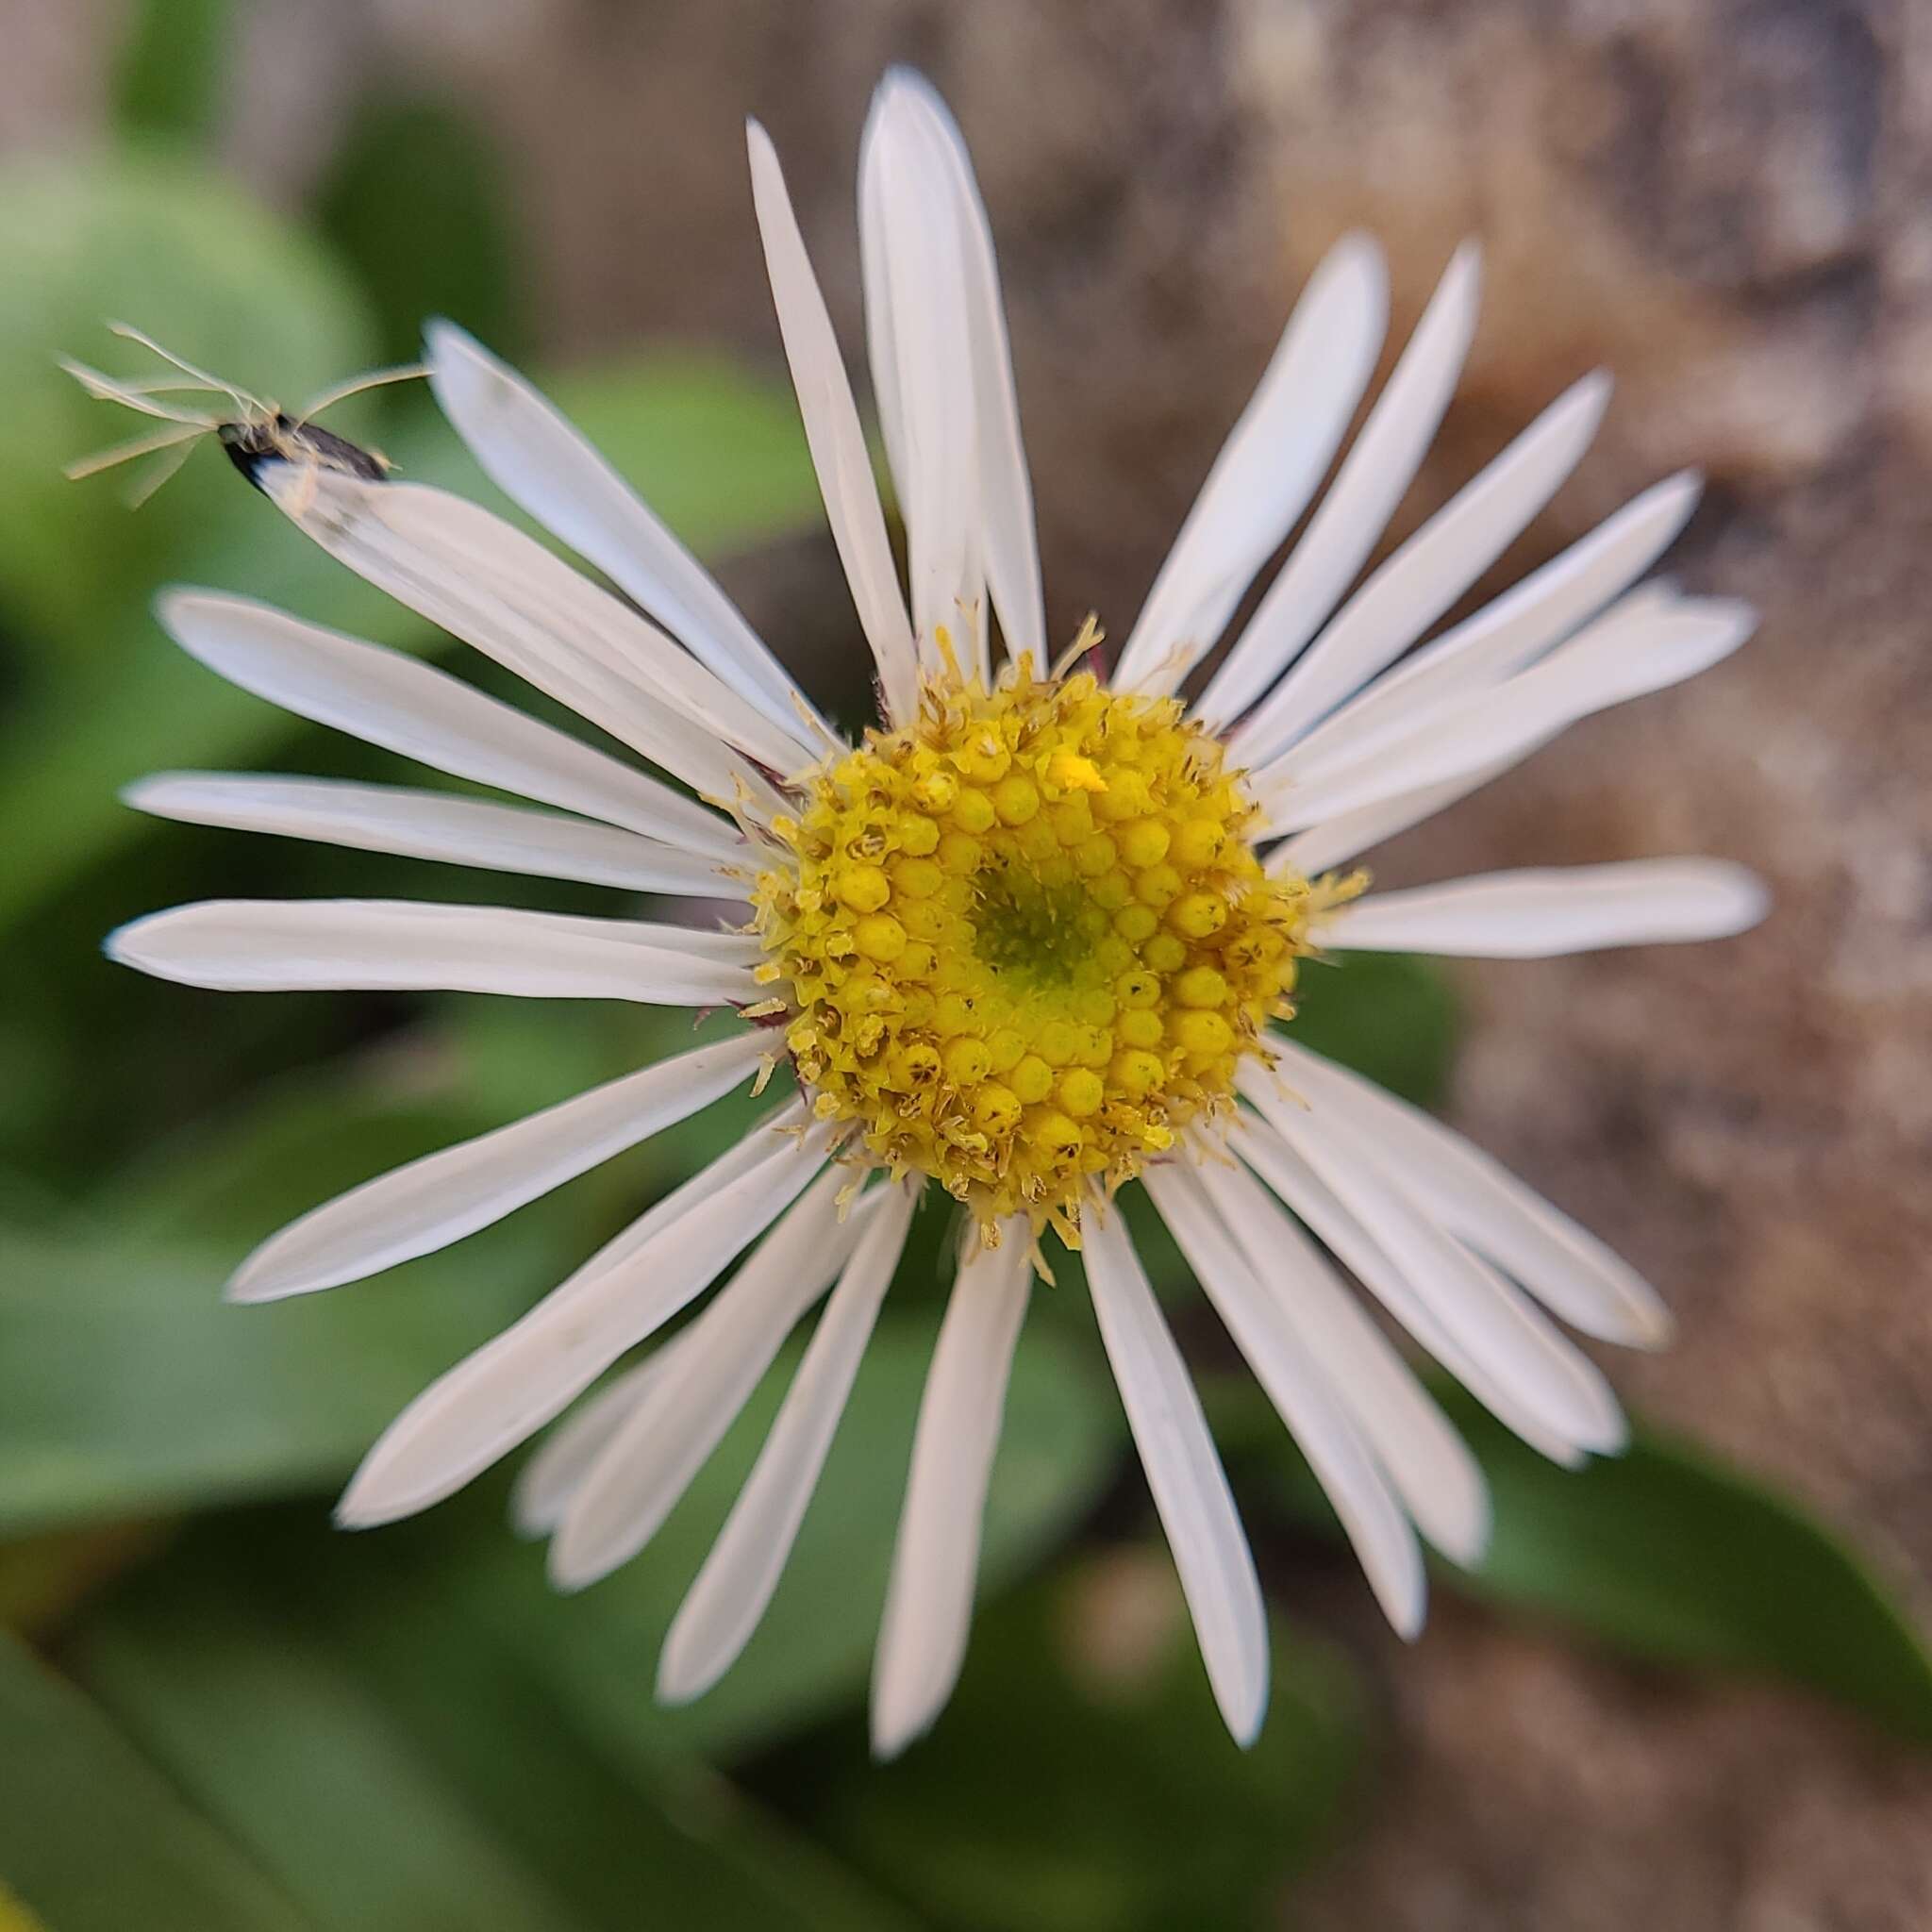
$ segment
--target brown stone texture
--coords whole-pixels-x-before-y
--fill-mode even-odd
[[[508,144],[542,275],[536,300],[555,346],[594,350],[650,332],[726,337],[770,358],[776,349],[744,190],[739,116],[756,110],[776,135],[840,323],[858,344],[851,173],[867,89],[889,58],[926,67],[972,138],[1000,241],[1057,629],[1091,608],[1124,625],[1315,258],[1344,229],[1370,227],[1389,247],[1398,345],[1458,238],[1483,238],[1485,310],[1464,389],[1397,533],[1440,502],[1576,375],[1607,363],[1620,387],[1598,447],[1496,579],[1555,550],[1651,479],[1697,463],[1711,489],[1673,565],[1690,584],[1755,600],[1765,624],[1748,650],[1705,680],[1604,718],[1386,855],[1386,879],[1703,850],[1745,858],[1774,881],[1777,911],[1757,934],[1724,945],[1480,968],[1462,974],[1473,1019],[1452,1105],[1457,1122],[1651,1272],[1683,1318],[1673,1351],[1610,1365],[1635,1404],[1817,1505],[1932,1613],[1932,8],[1919,0],[975,0],[741,5],[720,0],[496,0],[473,8],[370,4],[261,8],[254,58],[265,90],[320,33],[334,55],[300,71],[308,100],[375,71],[420,71],[478,101]],[[1383,1788],[1348,1845],[1288,1902],[1292,1923],[1322,1927],[1904,1931],[1932,1925],[1932,1767],[1800,1697],[1646,1673],[1454,1607],[1414,1649],[1374,1648],[1392,1717]],[[771,636],[836,637],[844,624],[830,575],[791,558],[733,579]],[[275,175],[273,93],[238,131],[238,162]]]

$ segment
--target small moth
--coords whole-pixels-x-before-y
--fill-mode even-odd
[[[67,358],[59,365],[92,395],[159,420],[166,426],[68,465],[65,475],[75,480],[149,455],[163,454],[163,458],[132,498],[142,504],[172,477],[201,439],[213,436],[241,475],[260,489],[263,465],[280,460],[303,468],[310,478],[327,470],[372,481],[384,480],[392,467],[387,458],[316,425],[314,419],[325,410],[369,389],[423,375],[426,369],[419,364],[375,371],[324,392],[292,414],[178,358],[138,329],[117,323],[111,333],[141,345],[169,365],[171,375],[136,380],[118,379]],[[192,408],[167,397],[198,393],[227,398],[233,411]]]

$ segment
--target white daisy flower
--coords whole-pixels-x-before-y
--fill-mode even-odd
[[[1327,1491],[1394,1627],[1411,1635],[1424,1614],[1423,1541],[1465,1565],[1485,1546],[1486,1489],[1474,1458],[1335,1264],[1524,1439],[1565,1463],[1619,1448],[1625,1429],[1610,1388],[1550,1317],[1604,1341],[1654,1346],[1668,1325],[1654,1291],[1596,1241],[1436,1121],[1295,1043],[1289,1020],[1299,958],[1360,948],[1510,958],[1737,933],[1763,913],[1761,887],[1738,866],[1697,858],[1500,874],[1379,895],[1338,867],[1504,772],[1579,718],[1709,668],[1752,629],[1745,608],[1638,582],[1687,520],[1697,479],[1664,481],[1497,599],[1411,650],[1529,523],[1586,451],[1608,391],[1588,376],[1357,584],[1444,411],[1475,324],[1478,258],[1461,249],[1318,504],[1379,355],[1388,304],[1380,253],[1351,236],[1316,271],[1107,678],[1090,628],[1058,662],[1046,640],[1032,503],[991,235],[964,145],[932,90],[900,72],[880,87],[863,139],[858,205],[872,382],[910,547],[908,613],[855,400],[770,141],[750,127],[753,192],[782,335],[832,529],[876,670],[882,719],[856,746],[836,736],[698,563],[543,398],[456,327],[431,327],[427,358],[439,403],[495,483],[632,600],[625,603],[481,508],[289,448],[251,462],[255,480],[317,543],[633,750],[676,788],[409,658],[230,596],[176,591],[159,608],[174,639],[225,677],[294,711],[532,805],[314,779],[166,774],[133,794],[156,814],[648,892],[743,902],[738,928],[385,901],[194,904],[134,922],[110,942],[128,965],[203,988],[438,988],[740,1009],[744,1029],[357,1188],[273,1237],[242,1264],[231,1292],[252,1302],[344,1284],[454,1241],[778,1067],[796,1087],[743,1141],[656,1205],[514,1324],[421,1394],[372,1449],[340,1505],[344,1524],[384,1524],[445,1498],[556,1418],[745,1258],[694,1321],[578,1407],[526,1467],[516,1506],[566,1589],[587,1584],[644,1547],[804,1315],[828,1296],[763,1451],[669,1635],[658,1690],[695,1697],[731,1664],[770,1602],[926,1185],[961,1202],[968,1230],[920,1412],[874,1675],[874,1744],[891,1756],[930,1726],[960,1672],[1006,1382],[1047,1228],[1080,1245],[1099,1327],[1229,1730],[1252,1740],[1267,1701],[1266,1616],[1249,1551],[1201,1407],[1112,1197],[1141,1184]],[[1305,536],[1195,698],[1176,694],[1218,645],[1256,575],[1312,503]]]

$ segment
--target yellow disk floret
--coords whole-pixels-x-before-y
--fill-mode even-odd
[[[1185,723],[1177,701],[1109,694],[1088,674],[1040,683],[1024,658],[993,691],[929,687],[916,725],[869,740],[800,779],[801,808],[773,827],[784,856],[759,877],[755,899],[767,961],[759,972],[787,1008],[785,1041],[819,1119],[849,1124],[855,1150],[895,1170],[931,1175],[990,1224],[1018,1211],[1070,1231],[1090,1175],[1118,1186],[1195,1117],[1229,1105],[1241,1057],[1259,1050],[1266,1022],[1286,1011],[1312,907],[1305,880],[1267,877],[1250,847],[1254,808],[1212,738]]]

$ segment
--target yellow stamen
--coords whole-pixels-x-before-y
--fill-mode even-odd
[[[1076,1241],[1080,1196],[1091,1178],[1115,1189],[1193,1120],[1227,1109],[1241,1058],[1263,1054],[1264,1027],[1291,994],[1313,905],[1307,880],[1265,874],[1249,845],[1256,810],[1212,738],[1185,723],[1177,701],[1108,693],[1089,673],[1040,682],[1029,658],[1010,667],[992,692],[945,677],[924,687],[917,723],[831,758],[794,783],[804,802],[771,828],[787,857],[758,878],[754,900],[771,983],[786,994],[784,1041],[819,1119],[845,1124],[851,1156],[934,1178],[975,1212],[985,1241],[999,1219],[1019,1213]],[[1349,890],[1325,881],[1324,908]]]

